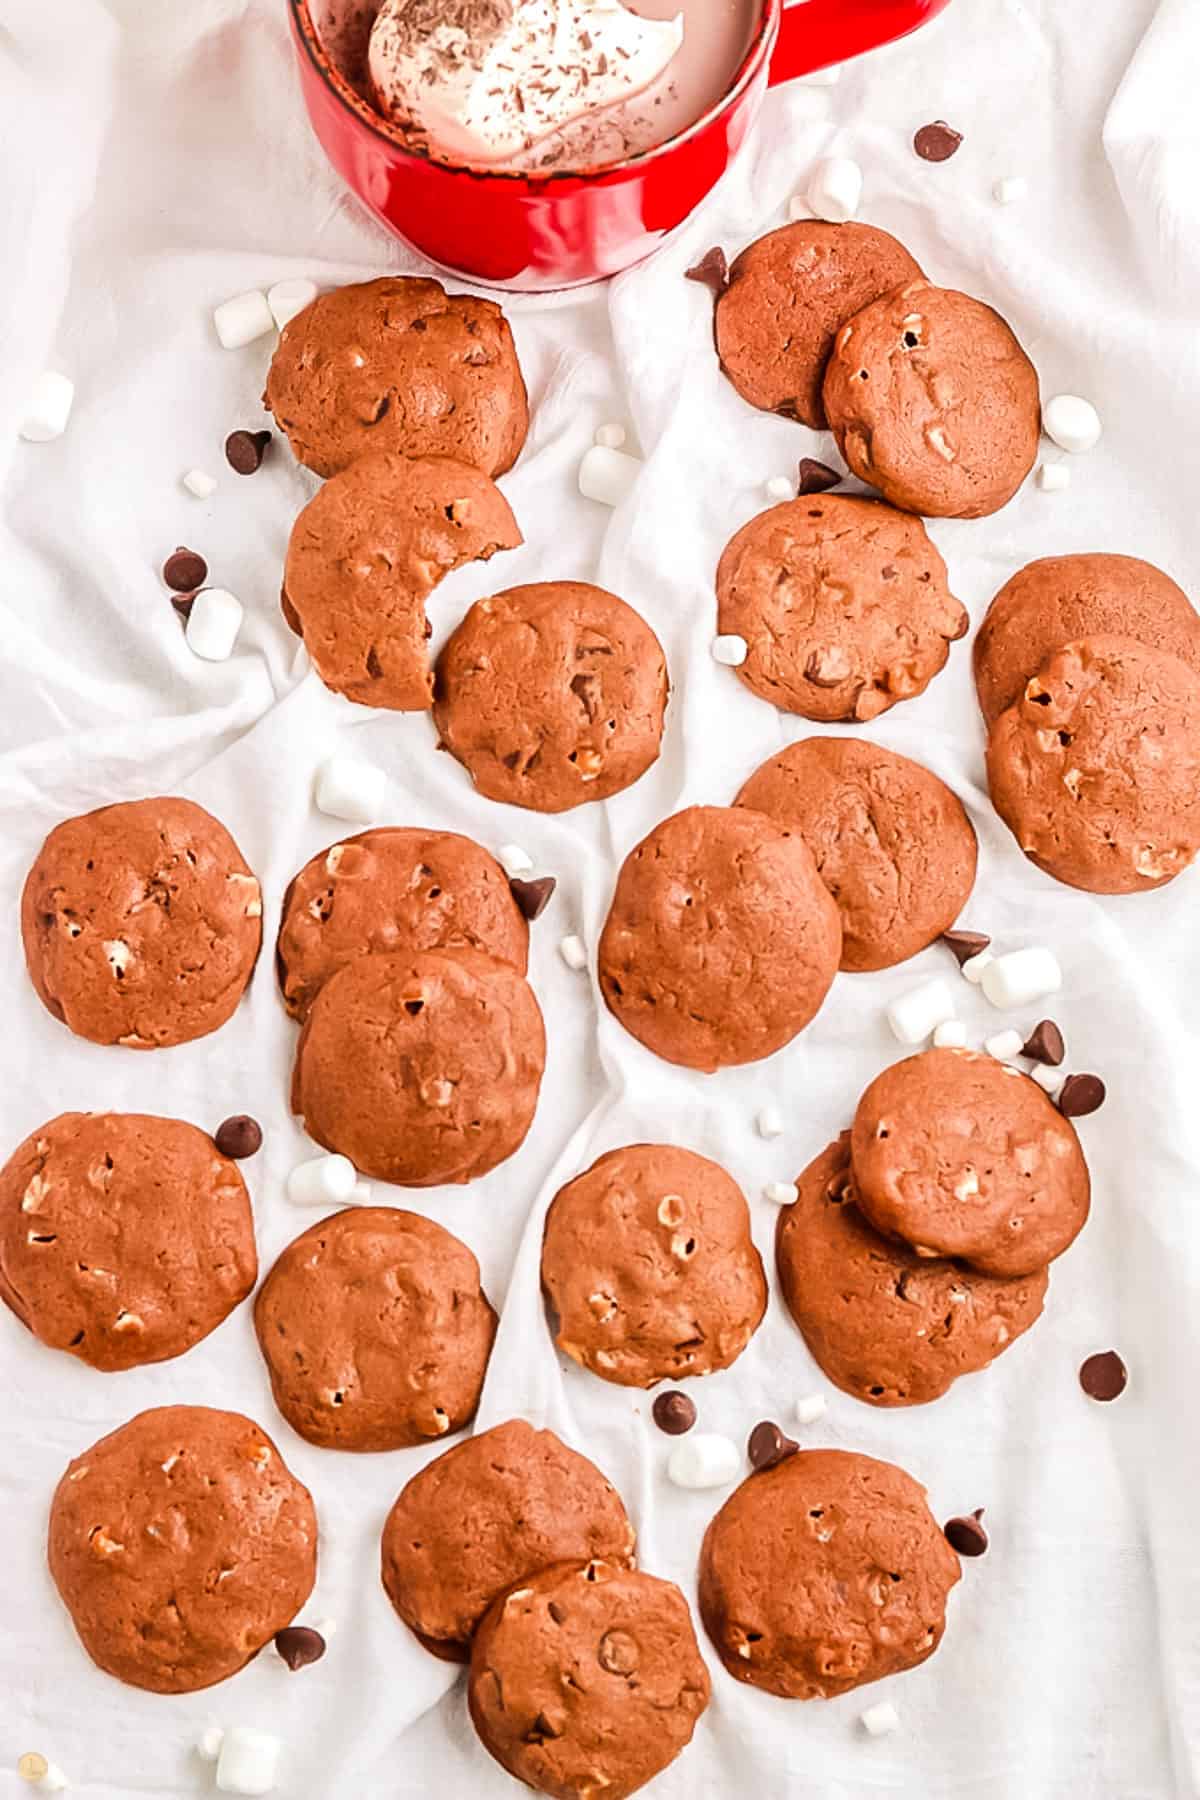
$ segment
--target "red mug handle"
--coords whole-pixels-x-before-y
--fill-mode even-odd
[[[784,2],[780,33],[768,76],[772,85],[843,61],[914,31],[943,9],[949,0],[797,0]]]

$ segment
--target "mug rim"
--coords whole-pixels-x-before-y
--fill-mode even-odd
[[[763,0],[761,17],[752,41],[730,87],[714,105],[682,131],[644,151],[593,168],[537,170],[489,167],[446,161],[411,149],[391,124],[367,104],[323,50],[312,15],[310,0],[287,0],[293,31],[321,82],[347,114],[391,150],[415,164],[480,181],[506,181],[526,185],[546,186],[571,183],[593,183],[645,167],[648,163],[693,139],[738,102],[755,78],[774,43],[781,14],[780,0]]]

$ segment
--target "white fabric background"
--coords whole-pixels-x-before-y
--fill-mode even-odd
[[[503,1314],[481,1424],[520,1412],[573,1440],[612,1474],[637,1519],[645,1564],[691,1592],[701,1530],[723,1494],[684,1495],[667,1486],[647,1400],[563,1366],[552,1352],[537,1291],[543,1209],[560,1182],[620,1142],[671,1138],[717,1157],[749,1192],[766,1255],[775,1212],[759,1197],[766,1179],[790,1177],[848,1120],[856,1095],[896,1048],[881,1021],[889,994],[946,965],[936,949],[891,974],[839,978],[827,1007],[789,1051],[765,1065],[708,1079],[655,1063],[599,1007],[591,977],[569,974],[555,953],[565,930],[595,942],[619,858],[657,819],[689,801],[727,802],[759,761],[809,728],[774,713],[707,656],[719,549],[801,452],[829,455],[829,441],[748,410],[717,375],[705,295],[681,271],[715,240],[734,250],[781,218],[816,155],[853,154],[866,170],[864,217],[898,233],[930,272],[994,302],[1013,321],[1051,390],[1089,394],[1108,427],[1064,497],[1029,486],[1000,517],[936,526],[935,537],[976,620],[1003,579],[1029,557],[1103,548],[1150,556],[1196,590],[1196,417],[1200,408],[1200,145],[1198,0],[959,0],[933,28],[849,71],[836,89],[796,87],[776,94],[747,153],[701,216],[651,264],[604,290],[510,307],[534,403],[530,446],[505,486],[529,542],[491,568],[464,571],[434,601],[438,640],[489,587],[565,575],[600,580],[639,606],[663,637],[675,683],[665,755],[632,793],[557,820],[502,809],[474,796],[423,717],[384,717],[331,697],[307,670],[276,605],[289,523],[313,484],[277,446],[268,467],[240,481],[223,467],[224,434],[254,423],[270,343],[229,355],[215,347],[209,310],[246,286],[309,273],[325,284],[416,266],[340,190],[309,138],[290,69],[281,0],[0,0],[0,705],[1,1155],[44,1118],[69,1107],[170,1112],[209,1127],[247,1109],[266,1124],[266,1149],[248,1168],[264,1265],[312,1218],[288,1207],[282,1183],[306,1147],[285,1105],[294,1029],[283,1015],[266,950],[248,1000],[218,1037],[141,1058],[69,1037],[38,1005],[21,968],[15,909],[23,876],[46,830],[74,811],[158,791],[184,792],[212,808],[263,879],[269,947],[285,881],[313,851],[338,836],[309,803],[314,766],[337,746],[357,750],[391,774],[388,820],[459,828],[494,846],[514,838],[560,878],[552,909],[534,930],[532,977],[549,1022],[550,1062],[535,1130],[518,1156],[470,1189],[387,1196],[460,1231],[481,1256],[487,1287]],[[922,698],[869,729],[874,739],[924,760],[970,805],[982,845],[979,885],[968,918],[1009,945],[1049,942],[1068,972],[1057,1008],[1076,1065],[1109,1078],[1108,1108],[1082,1127],[1095,1178],[1095,1214],[1080,1244],[1054,1269],[1046,1319],[989,1373],[962,1381],[941,1403],[882,1414],[831,1391],[829,1418],[805,1437],[894,1458],[927,1482],[937,1516],[987,1506],[993,1550],[965,1568],[941,1653],[922,1670],[832,1704],[788,1705],[714,1675],[715,1697],[692,1750],[656,1785],[663,1800],[754,1792],[765,1799],[1163,1800],[1200,1793],[1194,874],[1154,896],[1104,903],[1056,886],[1025,864],[987,805],[967,644]],[[37,1746],[63,1765],[80,1794],[188,1796],[210,1791],[211,1776],[191,1747],[213,1720],[278,1730],[288,1743],[280,1793],[292,1800],[518,1791],[475,1745],[459,1679],[421,1652],[391,1614],[377,1579],[378,1532],[422,1452],[349,1459],[301,1443],[274,1413],[245,1306],[209,1340],[176,1363],[106,1378],[44,1349],[0,1317],[0,1794],[17,1794],[17,1754]],[[43,1566],[49,1494],[69,1457],[147,1405],[184,1400],[248,1411],[313,1489],[323,1530],[318,1585],[304,1618],[339,1624],[329,1656],[293,1678],[269,1653],[221,1689],[162,1699],[117,1686],[79,1648]],[[733,1371],[694,1388],[704,1424],[740,1439],[825,1384],[774,1297],[767,1324]],[[248,619],[234,659],[214,667],[191,657],[156,573],[166,550],[186,541],[242,596]],[[578,499],[573,473],[595,427],[627,419],[648,461],[635,498],[615,516]],[[15,442],[15,417],[28,378],[48,363],[78,384],[69,434],[44,448]],[[1081,1357],[1116,1344],[1133,1370],[1119,1406],[1085,1403],[1075,1381]],[[940,168],[916,161],[913,129],[945,115],[967,133],[955,160]],[[899,1735],[868,1741],[855,1724],[863,1704],[891,1698],[902,1712]],[[753,1116],[765,1100],[781,1105],[788,1132],[776,1145],[757,1138]],[[1029,201],[1010,210],[991,199],[993,180],[1025,174]],[[194,463],[221,475],[211,503],[178,487]],[[984,1002],[963,984],[973,1031],[996,1029]]]

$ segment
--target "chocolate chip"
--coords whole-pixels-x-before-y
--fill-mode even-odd
[[[697,1409],[690,1397],[677,1390],[661,1394],[653,1401],[652,1414],[655,1423],[666,1435],[677,1436],[686,1434],[696,1423]]]
[[[779,1427],[773,1422],[763,1421],[752,1430],[748,1442],[748,1455],[753,1468],[758,1472],[772,1468],[798,1451],[800,1445],[785,1436]]]
[[[1057,1104],[1061,1113],[1068,1118],[1084,1117],[1096,1112],[1104,1103],[1107,1091],[1103,1079],[1093,1074],[1085,1073],[1068,1076],[1058,1096]]]
[[[262,1129],[256,1120],[247,1115],[236,1115],[228,1118],[219,1126],[214,1139],[217,1149],[222,1155],[235,1160],[246,1159],[256,1154],[261,1147],[263,1139]]]
[[[961,967],[988,948],[992,940],[987,935],[959,930],[953,930],[942,933],[940,941],[953,953]]]
[[[556,878],[544,877],[533,880],[511,878],[509,884],[513,898],[525,918],[531,922],[539,918],[546,908],[556,888]]]
[[[725,252],[718,246],[712,249],[695,265],[686,271],[686,278],[709,286],[715,296],[719,296],[725,292],[729,284],[728,264]]]
[[[814,651],[808,658],[804,672],[805,679],[815,686],[825,689],[837,688],[848,678],[850,671],[848,665],[844,665],[844,659],[840,660],[837,652],[823,653]]]
[[[963,135],[944,121],[938,120],[920,128],[914,136],[914,148],[918,156],[924,160],[937,163],[946,161],[956,153],[963,141]]]
[[[1065,1058],[1065,1044],[1060,1028],[1052,1020],[1043,1020],[1036,1026],[1023,1047],[1023,1055],[1048,1066],[1058,1068]]]
[[[983,1555],[989,1547],[989,1537],[981,1522],[983,1511],[981,1507],[973,1515],[953,1518],[944,1525],[944,1535],[950,1544],[961,1557],[976,1557]]]
[[[1113,1401],[1123,1393],[1127,1385],[1128,1373],[1122,1358],[1114,1350],[1095,1354],[1085,1360],[1079,1371],[1080,1384],[1084,1392],[1092,1399],[1103,1402]]]
[[[180,545],[166,560],[162,569],[162,577],[167,587],[181,594],[192,592],[204,586],[208,577],[208,566],[205,559],[198,553]]]
[[[843,478],[838,472],[816,459],[805,457],[800,460],[798,479],[798,496],[804,496],[822,493],[840,485]]]
[[[276,1649],[291,1671],[295,1672],[302,1668],[318,1661],[324,1656],[327,1647],[325,1638],[313,1628],[291,1626],[276,1632],[274,1639]]]
[[[171,604],[185,624],[189,619],[196,596],[195,592],[180,594],[171,594]]]
[[[242,476],[255,473],[261,465],[267,448],[271,442],[272,434],[268,429],[255,432],[246,430],[236,430],[227,437],[225,445],[226,458],[231,467]]]
[[[637,1670],[640,1659],[640,1650],[637,1640],[627,1631],[615,1629],[605,1633],[598,1646],[597,1659],[602,1667],[608,1672],[628,1677]]]
[[[548,1604],[548,1611],[551,1618],[555,1623],[560,1624],[564,1623],[567,1616],[566,1612],[560,1603],[552,1600]]]

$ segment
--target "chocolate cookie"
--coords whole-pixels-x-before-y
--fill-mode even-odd
[[[194,1040],[215,1031],[232,1015],[251,976],[261,943],[262,891],[231,836],[215,818],[189,800],[166,797],[112,805],[64,821],[49,833],[25,882],[21,905],[21,928],[28,973],[44,1006],[78,1035],[97,1043],[149,1050]]]
[[[899,508],[932,516],[979,517],[996,512],[1014,496],[1036,461],[1040,434],[1040,400],[1037,373],[1006,322],[993,309],[962,293],[917,281],[869,305],[840,330],[825,378],[824,402],[831,429],[851,470]]]
[[[1187,868],[1200,848],[1200,673],[1169,653],[1122,638],[1098,637],[1067,645],[1055,652],[992,729],[986,757],[992,802],[1026,855],[1044,871],[1070,886],[1101,894],[1134,893],[1165,885]]]
[[[363,1174],[413,1187],[465,1182],[483,1174],[516,1152],[532,1123],[545,1060],[545,1035],[541,1013],[531,988],[515,969],[481,952],[463,948],[358,957],[328,978],[312,1004],[300,1037],[293,1077],[292,1107],[311,1136],[326,1149],[347,1155]]]
[[[817,869],[839,907],[843,930],[842,969],[853,971],[879,970],[903,962],[930,944],[957,919],[973,888],[977,861],[977,840],[964,808],[948,787],[923,766],[884,748],[854,739],[815,737],[796,742],[764,764],[743,787],[737,800],[801,834],[813,853]]]
[[[449,457],[495,477],[513,466],[529,429],[526,391],[510,329],[498,304],[470,295],[448,295],[438,280],[410,277],[386,277],[325,292],[284,328],[269,370],[263,402],[287,436],[297,460],[324,478],[339,472],[368,450],[396,451],[411,457]]]
[[[311,1496],[285,1465],[276,1447],[258,1425],[240,1414],[193,1406],[170,1406],[143,1412],[74,1459],[57,1486],[50,1511],[48,1545],[49,1569],[88,1655],[104,1671],[131,1685],[161,1693],[183,1693],[205,1688],[237,1672],[294,1617],[311,1592],[316,1572],[317,1524]]]
[[[478,791],[491,799],[551,814],[609,797],[632,785],[658,758],[669,690],[662,644],[639,614],[617,597],[588,583],[560,581],[518,587],[477,602],[445,645],[438,660],[434,714],[442,745],[466,767]]]
[[[289,542],[281,601],[289,625],[302,636],[316,672],[328,687],[361,704],[404,711],[427,710],[433,703],[433,674],[426,645],[431,631],[425,612],[426,601],[446,575],[470,561],[488,561],[499,551],[518,547],[524,541],[506,499],[488,477],[463,462],[432,458],[411,460],[397,452],[365,454],[321,488],[296,519]]]
[[[514,1419],[460,1443],[437,1457],[407,1483],[389,1513],[382,1539],[382,1582],[397,1612],[428,1650],[447,1661],[468,1662],[471,1640],[484,1613],[498,1595],[553,1562],[598,1559],[620,1566],[632,1566],[636,1538],[619,1494],[591,1461],[565,1446],[553,1433]]]
[[[251,1205],[241,1173],[204,1132],[178,1120],[129,1114],[67,1113],[46,1122],[21,1144],[0,1171],[0,1297],[39,1340],[103,1371],[121,1370],[178,1356],[209,1334],[250,1293],[258,1273]]]
[[[768,1057],[789,1043],[815,1016],[834,978],[841,954],[840,916],[802,839],[761,814],[742,808],[693,807],[667,818],[629,854],[622,867],[599,947],[599,982],[609,1010],[634,1037],[665,1060],[707,1072]]]
[[[839,329],[870,302],[923,275],[919,265],[897,240],[882,230],[860,223],[835,224],[806,219],[773,231],[749,246],[731,266],[728,289],[718,299],[715,318],[716,343],[722,366],[738,392],[752,405],[822,430],[826,423],[822,392],[825,370]]]
[[[874,1230],[859,1212],[851,1169],[849,1133],[844,1133],[797,1177],[797,1202],[781,1211],[776,1235],[776,1264],[785,1302],[814,1359],[837,1387],[872,1406],[891,1407],[919,1405],[940,1398],[959,1376],[984,1369],[1040,1317],[1048,1284],[1046,1270],[1015,1280],[998,1280],[945,1259],[926,1259]]]
[[[661,1381],[708,1374],[733,1364],[763,1319],[768,1294],[762,1261],[751,1237],[749,1208],[738,1184],[717,1164],[692,1152],[665,1145],[639,1144],[609,1152],[557,1193],[546,1218],[542,1257],[542,1283],[557,1317],[557,1347],[602,1378],[628,1387],[649,1388]]]
[[[974,673],[980,705],[989,728],[1006,709],[1019,701],[1028,682],[1051,657],[1069,643],[1098,636],[1119,636],[1170,653],[1200,672],[1200,617],[1183,590],[1156,566],[1132,557],[1104,554],[1085,554],[1039,559],[1019,571],[995,597],[976,636],[974,646]]]
[[[895,1063],[872,1082],[859,1102],[852,1129],[851,1149],[857,1204],[874,1229],[911,1245],[921,1255],[959,1258],[983,1273],[1010,1278],[1034,1274],[1066,1250],[1087,1221],[1090,1201],[1089,1174],[1075,1130],[1038,1085],[1020,1071],[985,1054],[952,1049],[932,1049]]]
[[[935,1652],[944,1633],[946,1599],[960,1576],[959,1560],[928,1509],[925,1490],[901,1468],[865,1456],[836,1450],[802,1451],[742,1482],[711,1521],[701,1551],[699,1597],[703,1621],[727,1670],[742,1682],[788,1699],[829,1698],[919,1665]]]
[[[603,1795],[605,1800],[624,1800],[672,1763],[689,1742],[710,1698],[711,1682],[698,1648],[687,1602],[676,1585],[595,1558],[587,1562],[561,1562],[528,1577],[492,1604],[477,1632],[472,1651],[468,1695],[471,1718],[485,1748],[511,1774],[539,1792],[567,1800]]]
[[[312,1444],[350,1451],[383,1451],[423,1444],[461,1429],[475,1414],[497,1326],[496,1314],[481,1289],[478,1261],[466,1245],[430,1219],[394,1207],[351,1207],[309,1228],[287,1246],[267,1276],[255,1301],[255,1326],[277,1406],[294,1430]]]
[[[727,545],[717,573],[718,630],[744,638],[749,654],[735,672],[753,692],[783,709],[817,721],[867,721],[921,692],[946,664],[950,643],[966,634],[968,613],[948,590],[946,567],[919,520],[876,501],[838,495],[809,496],[771,508],[750,521]]]
[[[325,979],[356,956],[400,949],[475,948],[526,972],[529,926],[513,898],[507,877],[496,859],[474,841],[460,834],[411,828],[379,828],[345,839],[312,858],[290,883],[285,896],[276,953],[280,987],[289,1013],[302,1021]]]

